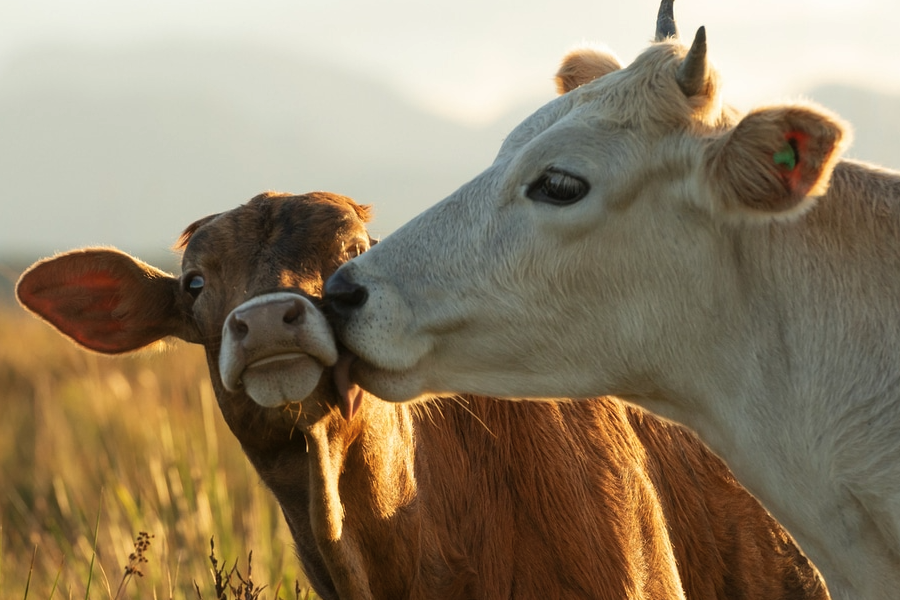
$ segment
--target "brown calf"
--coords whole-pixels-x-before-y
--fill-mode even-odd
[[[195,222],[183,233],[183,275],[177,279],[111,248],[74,251],[38,263],[23,275],[16,289],[21,302],[83,346],[105,353],[127,352],[172,335],[206,348],[212,380],[223,415],[254,467],[279,501],[311,583],[322,598],[685,598],[824,599],[828,595],[817,573],[781,527],[734,480],[727,468],[688,432],[607,397],[580,403],[514,403],[476,397],[444,398],[422,405],[387,404],[364,393],[357,398],[340,393],[330,374],[338,349],[320,308],[323,281],[344,261],[369,247],[366,209],[339,195],[317,193],[298,196],[265,194],[236,209]]]

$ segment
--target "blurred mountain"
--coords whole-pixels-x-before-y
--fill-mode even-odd
[[[351,72],[260,47],[174,44],[118,48],[67,46],[43,48],[20,56],[0,69],[0,253],[36,256],[87,244],[112,245],[143,256],[169,248],[184,227],[204,215],[232,208],[264,190],[300,192],[326,188],[375,206],[374,233],[383,236],[487,167],[511,127],[544,100],[540,98],[514,116],[483,128],[466,127],[415,108],[370,74]]]

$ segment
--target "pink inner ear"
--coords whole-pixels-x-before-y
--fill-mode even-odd
[[[65,331],[79,342],[89,346],[102,345],[102,338],[123,332],[126,325],[113,317],[113,313],[120,303],[119,292],[121,285],[120,279],[107,272],[88,272],[70,276],[65,285],[67,292],[61,295],[56,293],[45,294],[37,293],[32,296],[29,302],[37,312]]]
[[[118,330],[122,328],[111,316],[113,312],[120,302],[118,293],[122,285],[121,280],[105,272],[90,272],[73,277],[69,283],[73,289],[84,289],[87,302],[80,309],[85,316],[92,313],[101,316],[101,320],[115,325],[114,329]]]
[[[782,169],[782,176],[789,189],[796,194],[803,195],[810,189],[812,184],[802,180],[803,167],[807,162],[810,135],[802,131],[788,131],[784,137],[786,142],[796,149],[796,163],[791,170]]]
[[[70,278],[69,285],[75,288],[82,288],[90,292],[93,297],[102,298],[106,299],[105,304],[112,306],[111,300],[116,295],[116,291],[121,288],[121,283],[120,279],[113,276],[106,272],[89,272]]]

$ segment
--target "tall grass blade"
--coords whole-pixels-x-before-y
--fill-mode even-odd
[[[92,547],[92,552],[85,594],[85,600],[90,600],[90,589],[92,580],[95,561],[97,553],[97,547],[99,535],[100,523],[100,518],[102,510],[103,490],[100,490],[98,509],[94,531],[94,537]]]
[[[32,556],[28,576],[26,583],[24,594],[24,600],[27,600],[35,562],[37,550],[37,545],[35,545]]]
[[[52,600],[54,594],[58,586],[60,578],[62,573],[65,561],[65,557],[64,555],[60,562],[60,565],[55,578],[47,600]]]

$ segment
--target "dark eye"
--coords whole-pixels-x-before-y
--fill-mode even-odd
[[[343,244],[343,248],[347,261],[359,255],[368,250],[370,246],[368,239],[356,238],[348,244]]]
[[[204,287],[205,281],[202,275],[194,274],[187,277],[184,284],[185,290],[195,298],[201,293]]]
[[[556,205],[567,205],[575,203],[585,197],[590,189],[589,185],[582,179],[557,169],[548,169],[534,182],[528,188],[526,194],[531,200]]]

